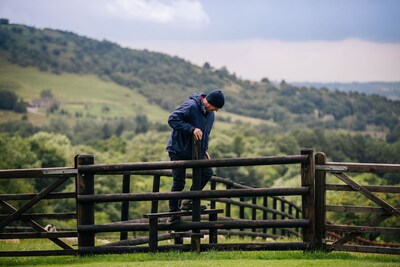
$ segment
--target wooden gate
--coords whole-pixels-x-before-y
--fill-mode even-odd
[[[52,232],[44,226],[36,221],[42,219],[56,219],[60,220],[69,219],[76,219],[76,212],[62,213],[54,213],[50,214],[44,213],[36,214],[29,211],[42,200],[55,199],[63,199],[68,198],[75,199],[76,195],[75,192],[56,192],[57,188],[72,178],[76,177],[76,168],[47,168],[45,169],[4,170],[0,171],[0,179],[41,179],[54,180],[45,188],[38,193],[0,194],[0,206],[4,213],[0,215],[0,239],[22,239],[43,238],[48,239],[62,249],[60,250],[36,251],[0,251],[0,256],[19,256],[52,255],[67,255],[76,254],[76,250],[60,238],[77,238],[78,235],[76,230],[72,231],[64,231]],[[4,231],[13,221],[18,221],[22,222],[24,226],[28,226],[29,232],[13,231]],[[13,201],[18,203],[19,209],[10,203]]]
[[[330,251],[334,250],[339,251],[348,251],[380,253],[400,254],[400,241],[396,243],[378,242],[361,236],[365,234],[371,234],[375,238],[380,235],[395,235],[399,237],[397,240],[400,240],[400,231],[399,225],[400,213],[400,187],[396,186],[364,186],[350,178],[348,173],[400,173],[400,165],[390,164],[371,164],[326,162],[325,154],[317,152],[315,162],[316,162],[315,185],[316,201],[315,205],[316,209],[316,244],[318,248]],[[341,192],[339,191],[355,192],[359,193],[360,197],[365,197],[375,205],[371,206],[347,205],[332,205],[326,202],[333,199],[327,199],[327,191]],[[374,214],[373,218],[368,220],[362,225],[339,225],[332,222],[326,222],[326,212],[338,212],[344,215],[351,213],[365,213]],[[326,173],[328,173],[345,184],[326,184]],[[385,227],[380,226],[381,223],[393,217],[396,218],[393,226]],[[373,193],[386,193],[391,194],[390,203]]]

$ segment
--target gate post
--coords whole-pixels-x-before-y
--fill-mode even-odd
[[[301,163],[301,187],[309,187],[310,189],[308,194],[302,196],[302,201],[303,219],[309,219],[310,223],[309,227],[303,227],[303,242],[309,243],[308,250],[315,250],[315,208],[314,189],[315,191],[314,184],[314,172],[315,168],[313,150],[311,149],[302,149],[301,152],[302,155],[308,155],[308,163]]]
[[[201,185],[201,168],[193,168],[192,173],[192,191],[198,191],[202,190]],[[192,222],[201,222],[201,212],[200,207],[201,199],[192,199]],[[201,149],[201,141],[195,139],[193,135],[192,152],[192,159],[197,160],[202,159],[203,154],[200,157],[200,153],[205,153]],[[200,234],[200,230],[196,229],[191,231],[193,234],[191,238],[191,250],[199,252],[200,250],[200,238],[195,234]]]
[[[326,221],[326,172],[322,170],[316,170],[315,173],[315,228],[316,234],[315,232],[316,242],[316,249],[321,250],[325,250]],[[325,165],[326,161],[326,155],[320,152],[315,154],[315,165]]]
[[[121,213],[121,221],[127,221],[129,218],[129,201],[124,201],[122,202]],[[130,193],[130,175],[128,174],[123,174],[122,189],[122,193]],[[128,232],[126,231],[121,231],[120,234],[120,240],[127,240],[128,238]]]
[[[78,229],[80,225],[94,225],[94,202],[83,203],[78,201],[78,195],[94,195],[94,174],[82,174],[78,172],[77,179],[76,190],[77,220]],[[78,249],[82,247],[94,247],[95,243],[95,233],[81,233],[78,231]],[[79,155],[77,158],[77,168],[82,165],[94,165],[94,159],[93,155]]]

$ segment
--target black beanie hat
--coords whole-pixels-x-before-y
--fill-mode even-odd
[[[206,98],[208,102],[209,103],[214,106],[220,108],[222,108],[223,107],[225,102],[223,92],[219,90],[214,90],[207,94]]]

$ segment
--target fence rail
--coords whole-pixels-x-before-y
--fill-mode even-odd
[[[399,194],[400,190],[398,186],[361,185],[349,177],[346,173],[400,173],[400,165],[392,164],[374,164],[327,162],[324,153],[313,154],[311,149],[303,149],[299,155],[271,157],[151,162],[112,164],[95,164],[93,155],[80,155],[75,157],[75,166],[71,168],[55,168],[12,170],[0,170],[0,179],[53,179],[52,183],[39,193],[0,194],[0,206],[3,210],[0,216],[0,240],[12,238],[24,239],[29,238],[48,239],[59,246],[59,250],[37,251],[0,251],[0,256],[77,255],[91,254],[160,251],[175,249],[185,251],[194,250],[201,251],[209,249],[221,250],[228,249],[257,250],[301,250],[350,251],[400,254],[399,247],[385,247],[379,242],[372,242],[370,246],[363,245],[369,242],[365,237],[362,245],[354,245],[353,240],[359,240],[361,235],[368,233],[377,236],[381,234],[400,235],[399,227],[382,227],[381,223],[392,217],[399,219],[400,207],[377,196],[372,193]],[[199,190],[179,192],[160,192],[161,177],[171,177],[173,168],[191,168],[193,173],[186,176],[192,179],[195,186],[199,179],[199,167],[226,167],[298,164],[301,178],[301,186],[288,188],[254,188],[226,178],[213,176],[210,182],[210,190]],[[190,216],[186,216],[184,222],[176,225],[165,225],[165,218],[159,217],[159,202],[171,199],[192,199],[194,206]],[[302,242],[287,242],[224,244],[218,243],[217,234],[242,235],[276,238],[285,235],[301,235]],[[76,212],[42,213],[28,213],[40,200],[51,200],[67,199],[76,200]],[[95,204],[117,202],[121,203],[121,220],[107,224],[94,224]],[[357,192],[373,201],[377,206],[330,204],[326,194],[330,192]],[[373,213],[376,217],[362,225],[349,225],[327,223],[327,213]],[[95,194],[94,188],[98,174],[122,178],[121,194]],[[76,229],[69,231],[50,232],[36,222],[50,219],[65,220],[76,219]],[[131,175],[153,176],[152,192],[130,193]],[[131,202],[150,201],[148,217],[129,220],[129,206]],[[95,246],[96,233],[120,232],[120,240],[106,246]],[[76,192],[57,192],[56,188],[73,177],[76,184]],[[8,227],[14,220],[29,224],[35,232],[21,232]],[[191,244],[183,244],[178,237],[163,232],[171,230],[191,235]],[[210,201],[210,215],[201,215],[200,200]],[[74,248],[64,242],[62,238],[76,238],[79,248]],[[288,200],[284,196],[296,196],[301,198],[301,208]],[[334,177],[345,184],[326,184],[326,175]],[[158,245],[158,240],[175,239],[175,245]],[[199,237],[210,234],[210,244],[201,244]],[[128,233],[133,232],[147,235],[134,239],[128,239]],[[224,217],[218,216],[215,207],[224,205]],[[238,218],[233,215],[233,206],[237,206]],[[224,185],[226,189],[217,188],[216,183]],[[9,203],[22,203],[16,208]],[[330,240],[328,236],[335,236],[337,240]],[[138,246],[147,242],[150,246]]]
[[[224,159],[196,160],[169,161],[157,162],[129,163],[115,164],[79,165],[78,172],[82,174],[89,173],[91,174],[124,173],[132,171],[157,170],[180,168],[192,168],[215,167],[225,167],[246,166],[269,165],[295,164],[302,163],[306,163],[310,160],[308,155],[291,155],[293,156],[268,157],[246,158]]]

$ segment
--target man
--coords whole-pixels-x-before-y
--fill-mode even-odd
[[[166,149],[172,161],[181,160],[192,160],[192,149],[193,137],[200,141],[200,155],[204,158],[209,159],[208,148],[209,137],[214,121],[214,111],[217,111],[224,106],[225,101],[223,93],[219,90],[215,90],[206,95],[199,93],[194,94],[170,115],[168,122],[172,130]],[[173,183],[170,191],[182,191],[186,183],[186,170],[182,168],[180,169],[173,169]],[[182,210],[192,210],[192,200],[183,200],[181,208],[179,208],[179,199],[173,199],[169,201],[169,212],[176,212]],[[205,188],[204,187],[211,178],[213,172],[211,168],[201,168],[201,189]],[[169,223],[177,223],[181,221],[180,216],[173,216],[166,221]],[[201,209],[206,208],[203,205]]]

